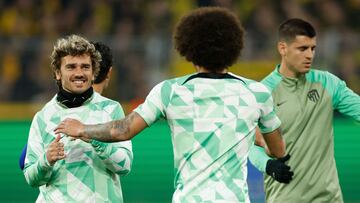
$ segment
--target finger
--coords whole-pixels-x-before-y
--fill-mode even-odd
[[[285,183],[289,183],[292,179],[292,177],[285,177],[284,180]]]
[[[292,171],[288,171],[290,172],[284,174],[284,176],[286,179],[290,179],[291,180],[293,176],[294,173]]]
[[[58,160],[61,160],[66,158],[66,157],[65,153],[64,155],[58,157]]]
[[[59,134],[57,134],[56,139],[55,138],[54,142],[59,142],[61,138],[61,135]]]
[[[290,158],[290,154],[287,154],[286,156],[279,159],[278,160],[284,163],[285,162],[289,160]]]
[[[58,156],[64,156],[65,152],[64,154],[64,151],[59,151],[58,154]]]
[[[65,154],[64,150],[60,150],[56,152],[56,158],[57,160],[64,159],[65,158]]]
[[[285,179],[284,181],[283,179],[283,183],[287,184],[291,182],[290,181],[289,179]]]
[[[292,178],[294,174],[294,172],[290,171],[289,171],[289,173],[291,176]]]
[[[64,148],[64,144],[62,142],[58,142],[57,147],[60,148]]]
[[[60,123],[54,130],[55,134],[58,134],[63,132],[61,131],[65,128],[64,127],[63,123]]]

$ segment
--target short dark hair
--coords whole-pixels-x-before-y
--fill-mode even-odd
[[[279,41],[284,40],[288,42],[291,41],[300,35],[305,36],[312,38],[316,36],[316,32],[313,26],[308,22],[304,20],[297,18],[291,18],[281,23],[279,27],[278,32]]]
[[[187,15],[181,18],[175,29],[174,36],[175,49],[190,62],[194,64],[215,72],[220,71],[232,65],[238,58],[243,47],[243,39],[244,31],[239,19],[227,9],[218,7],[202,7],[191,12]]]
[[[113,58],[111,48],[106,45],[100,42],[91,42],[95,47],[96,50],[100,53],[101,57],[102,60],[100,61],[99,72],[97,76],[94,81],[95,84],[98,84],[105,80],[108,73],[110,69],[110,67],[112,67],[113,62]]]

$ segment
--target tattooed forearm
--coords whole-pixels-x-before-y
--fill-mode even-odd
[[[84,131],[85,137],[89,137],[88,138],[97,140],[105,142],[112,142],[110,133],[111,127],[111,123],[115,121],[108,122],[108,123],[93,125],[85,125]]]
[[[135,115],[136,114],[132,112],[122,120],[120,120],[112,122],[112,130],[111,134],[121,140],[124,140],[129,139],[130,130],[130,126],[134,119]]]
[[[131,138],[130,131],[130,126],[135,117],[135,113],[131,113],[123,119],[121,120],[117,120],[102,124],[94,125],[86,125],[85,127],[84,134],[85,134],[91,139],[93,139],[105,142],[123,141]]]

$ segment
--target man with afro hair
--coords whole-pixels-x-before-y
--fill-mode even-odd
[[[271,94],[264,85],[258,82],[241,77],[228,72],[228,68],[237,61],[243,46],[243,38],[244,32],[240,22],[236,16],[226,9],[215,7],[204,7],[192,11],[183,17],[177,25],[174,34],[175,49],[190,62],[194,65],[195,73],[161,82],[152,89],[145,101],[124,119],[96,125],[85,125],[74,119],[66,119],[55,129],[55,133],[63,133],[69,136],[87,141],[94,139],[109,142],[131,139],[140,132],[161,118],[165,118],[170,126],[173,146],[175,173],[175,191],[173,197],[173,202],[249,202],[247,182],[247,160],[250,147],[254,144],[255,136],[255,129],[258,124],[271,154],[278,158],[285,156],[285,146],[279,131],[280,122],[274,111]]]

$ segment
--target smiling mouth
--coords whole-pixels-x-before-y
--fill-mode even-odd
[[[75,80],[73,81],[72,82],[78,85],[85,84],[85,80]]]

